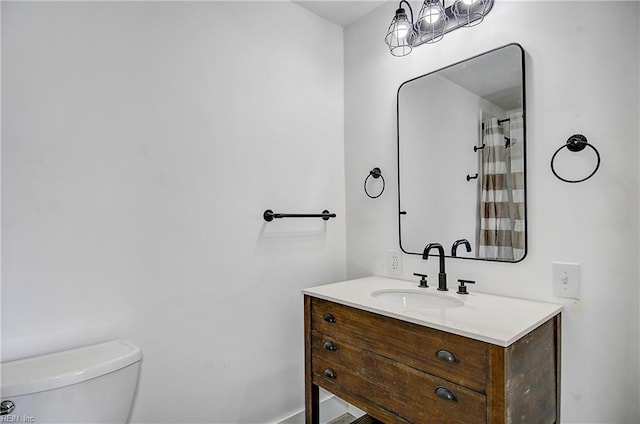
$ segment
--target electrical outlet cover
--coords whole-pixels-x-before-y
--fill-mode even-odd
[[[401,255],[398,250],[389,250],[387,253],[387,268],[388,272],[392,275],[402,275],[402,266]]]

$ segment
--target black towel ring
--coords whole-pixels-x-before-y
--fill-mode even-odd
[[[582,182],[592,177],[596,173],[599,168],[601,160],[599,152],[593,145],[588,143],[587,139],[584,135],[576,134],[571,136],[563,146],[556,150],[551,159],[551,170],[556,177],[562,181],[569,183],[577,183]],[[588,145],[595,153],[597,157],[597,163],[595,169],[585,178],[577,180],[569,180],[559,176],[554,168],[554,161],[557,154],[565,147],[572,152],[578,152],[583,150]]]
[[[376,167],[370,171],[368,176],[365,178],[364,183],[364,190],[368,197],[372,198],[373,199],[380,197],[384,191],[385,187],[385,180],[383,176],[382,175],[380,168]],[[371,177],[375,178],[373,179],[382,178],[382,188],[379,194],[373,196],[368,192],[367,187],[367,182],[370,177]]]

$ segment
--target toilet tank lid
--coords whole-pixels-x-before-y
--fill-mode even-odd
[[[1,387],[0,394],[2,398],[40,392],[74,384],[104,375],[118,370],[141,360],[142,356],[140,349],[134,345],[124,340],[117,340],[109,342],[84,347],[35,357],[8,362],[1,364]]]

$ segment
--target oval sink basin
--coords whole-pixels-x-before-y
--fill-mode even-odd
[[[444,295],[424,290],[411,290],[390,289],[386,290],[378,290],[371,293],[372,297],[375,299],[388,304],[406,308],[419,309],[444,309],[457,308],[463,306],[464,302],[458,299]]]

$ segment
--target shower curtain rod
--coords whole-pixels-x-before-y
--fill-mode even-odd
[[[502,123],[510,121],[510,118],[504,118],[506,119],[501,119],[497,121],[498,124],[502,124]],[[484,129],[484,122],[482,122],[481,125],[482,129]]]

